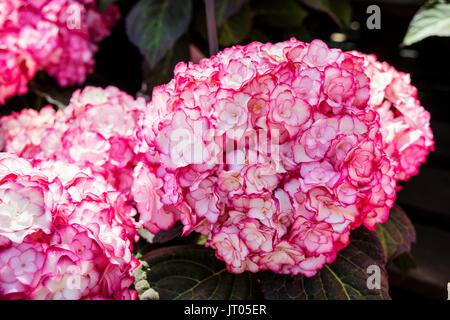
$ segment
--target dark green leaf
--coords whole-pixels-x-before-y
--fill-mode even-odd
[[[225,33],[221,36],[227,38],[222,41],[234,44],[233,39],[243,37],[234,29],[236,26],[230,17],[236,16],[240,17],[247,18],[247,21],[242,21],[245,29],[244,32],[248,33],[251,27],[250,18],[239,14],[239,11],[244,4],[248,2],[248,0],[225,0],[221,1],[215,1],[216,24],[218,29],[218,37],[220,32]],[[207,40],[207,30],[204,4],[202,8],[197,8],[194,25],[196,31],[200,34],[203,39]]]
[[[223,22],[231,16],[235,14],[242,6],[245,3],[249,1],[247,0],[220,0],[215,2],[216,22],[217,26],[221,26]]]
[[[174,239],[182,234],[183,225],[178,221],[173,227],[168,230],[162,230],[156,234],[153,234],[148,231],[144,228],[140,228],[139,231],[139,235],[144,238],[147,242],[152,243],[164,243]]]
[[[438,3],[432,6],[425,6],[420,9],[413,18],[409,26],[406,34],[403,40],[402,45],[408,46],[431,36],[450,36],[450,3]]]
[[[352,16],[352,7],[349,1],[343,0],[330,0],[330,11],[332,12],[343,22],[345,26],[349,26],[351,22]]]
[[[362,227],[351,232],[350,243],[346,248],[339,252],[335,261],[331,264],[325,264],[323,268],[313,277],[308,278],[302,275],[298,275],[294,277],[287,275],[276,274],[272,272],[263,272],[261,278],[261,288],[266,299],[314,300],[318,299],[337,300],[376,299],[389,299],[388,290],[387,274],[385,268],[386,261],[383,248],[378,238],[375,233]],[[367,280],[370,275],[366,272],[369,265],[374,265],[379,266],[381,273],[381,289],[369,289],[367,285]]]
[[[109,5],[118,1],[119,0],[97,0],[97,5],[100,12],[103,12]]]
[[[326,12],[330,10],[329,7],[330,7],[329,0],[298,0],[302,3],[306,5],[315,10],[319,11]]]
[[[417,267],[412,256],[410,252],[404,252],[394,259],[393,259],[392,263],[399,269],[400,273],[404,276],[411,270],[416,268]]]
[[[270,37],[265,34],[262,30],[258,29],[252,28],[250,35],[249,33],[249,38],[250,42],[256,41],[264,43],[266,42],[270,42],[271,41]]]
[[[154,87],[168,82],[173,78],[173,71],[176,64],[182,61],[186,62],[190,60],[189,44],[188,40],[186,36],[182,36],[181,38],[177,40],[173,46],[168,50],[166,55],[155,67],[151,68],[147,62],[148,61],[144,61],[142,69],[143,80],[146,88],[145,93],[151,96],[152,90]]]
[[[309,30],[305,27],[301,27],[294,30],[289,30],[284,33],[285,34],[284,38],[287,39],[294,37],[298,40],[302,41],[303,42],[311,42],[314,38]]]
[[[146,58],[151,68],[154,68],[176,41],[187,29],[191,21],[192,9],[192,5],[191,1],[175,0],[141,0],[135,5],[126,18],[126,24],[127,34],[131,42],[135,44]]]
[[[140,237],[138,241],[134,243],[133,244],[133,256],[137,259],[141,259],[144,254],[149,251],[152,250],[154,245],[150,243],[140,234]]]
[[[195,299],[227,299],[235,300],[258,298],[258,286],[253,274],[247,272],[242,274],[233,274],[228,272],[224,263],[216,258],[212,250],[196,245],[182,245],[157,249],[146,254],[142,259],[148,263],[149,268],[146,273],[146,279],[150,288],[154,290],[158,295],[160,299],[182,300]]]
[[[377,235],[378,235],[385,250],[388,261],[394,259],[401,254],[411,250],[411,244],[416,241],[416,233],[413,224],[403,210],[398,205],[394,205],[390,212],[389,218],[385,223],[377,225],[376,230]]]
[[[32,91],[37,95],[43,98],[51,104],[55,106],[60,109],[65,108],[69,103],[73,93],[78,87],[68,87],[62,88],[57,84],[55,80],[50,78],[43,74],[39,74],[29,82],[29,86]]]
[[[315,10],[323,12],[329,15],[333,19],[340,29],[344,30],[344,24],[346,20],[350,20],[349,17],[351,14],[351,6],[347,0],[298,0],[307,6]]]
[[[296,0],[281,0],[277,1],[267,0],[258,1],[255,6],[253,12],[255,16],[259,16],[263,18],[265,23],[272,26],[285,28],[294,27],[292,28],[301,26],[308,13],[302,6],[300,6]]]
[[[244,40],[248,35],[251,29],[252,21],[252,17],[250,11],[249,6],[244,6],[239,12],[232,16],[223,23],[218,32],[219,42],[220,45],[226,47],[238,44]]]

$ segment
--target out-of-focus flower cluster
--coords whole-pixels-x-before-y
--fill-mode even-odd
[[[132,193],[138,206],[144,206],[152,214],[164,210],[168,216],[177,214],[184,225],[184,234],[195,230],[208,236],[207,245],[215,249],[218,258],[224,260],[231,272],[256,271],[269,269],[279,273],[314,275],[326,262],[331,264],[339,250],[348,245],[350,230],[363,224],[373,231],[376,224],[386,220],[395,198],[396,179],[393,164],[383,150],[379,114],[368,107],[370,96],[370,82],[364,71],[364,59],[337,49],[330,49],[319,39],[307,44],[294,39],[277,44],[253,44],[230,48],[209,59],[203,59],[198,65],[179,63],[171,82],[155,89],[138,134],[147,143],[141,145],[141,152],[149,155],[137,165]]]
[[[87,74],[93,71],[94,63],[94,55],[97,50],[96,42],[100,41],[109,34],[111,28],[119,17],[118,7],[114,5],[108,6],[102,14],[97,11],[96,0],[0,0],[0,104],[4,104],[5,100],[17,94],[23,94],[27,92],[27,83],[35,74],[39,70],[43,70],[56,78],[60,86],[65,86],[84,83]]]
[[[410,84],[410,76],[397,70],[385,62],[378,62],[375,55],[367,55],[357,52],[351,52],[364,58],[364,69],[370,80],[370,95],[369,106],[380,115],[381,133],[382,133],[384,150],[395,163],[397,180],[407,180],[418,173],[420,165],[425,162],[427,156],[434,148],[433,134],[430,127],[430,114],[421,105],[417,97],[417,89]]]

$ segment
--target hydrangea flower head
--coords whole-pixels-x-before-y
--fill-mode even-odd
[[[138,205],[146,208],[148,221],[145,225],[152,233],[167,227],[175,215],[184,225],[184,234],[197,231],[208,236],[207,245],[214,249],[218,258],[225,261],[231,272],[272,270],[278,273],[313,275],[326,263],[333,262],[337,252],[348,245],[350,230],[363,224],[373,230],[376,224],[385,221],[394,202],[396,181],[393,164],[383,150],[379,115],[369,107],[371,82],[364,72],[364,59],[337,49],[330,49],[319,39],[309,44],[292,40],[275,44],[252,43],[246,46],[234,46],[196,64],[180,63],[176,66],[173,79],[167,84],[154,89],[152,100],[141,120],[141,128],[137,135],[143,139],[140,151],[144,154],[135,170],[132,192]]]
[[[52,106],[47,106],[38,111],[31,109],[23,109],[20,113],[16,112],[0,118],[0,146],[3,150],[40,163],[40,169],[50,176],[68,182],[72,179],[71,175],[81,171],[90,178],[76,179],[80,187],[86,187],[92,192],[116,191],[123,195],[123,202],[128,202],[134,204],[135,200],[130,194],[133,182],[133,175],[140,158],[145,156],[140,153],[141,140],[137,135],[138,121],[146,107],[144,98],[136,99],[114,87],[110,86],[106,88],[90,87],[75,91],[68,106],[62,110],[55,111]],[[140,212],[141,222],[147,223],[148,211],[146,206],[137,205]],[[165,222],[165,228],[172,226],[175,221],[175,215],[171,214],[164,217],[172,220]],[[136,232],[137,224],[126,222],[127,228]],[[176,197],[176,189],[172,189],[172,194],[165,197]],[[147,182],[145,188],[152,189],[153,183]],[[136,199],[143,198],[136,194]],[[142,197],[148,197],[148,192]],[[170,183],[166,176],[166,183]],[[78,198],[76,194],[70,196]]]
[[[132,242],[136,240],[135,210],[126,203],[125,196],[112,188],[105,180],[91,172],[68,164],[51,161],[36,161],[32,162],[8,153],[0,153],[0,299],[135,299],[137,293],[129,288],[134,280],[130,272],[139,264],[131,254]]]
[[[126,181],[132,178],[132,169],[136,154],[135,149],[139,142],[135,134],[139,117],[145,106],[145,100],[134,98],[114,87],[110,86],[106,88],[87,87],[74,93],[68,106],[63,110],[56,111],[50,106],[43,107],[39,112],[29,109],[0,118],[1,143],[5,151],[14,153],[26,158],[44,160],[57,160],[76,164],[82,167],[88,167],[109,177],[110,183],[119,185],[124,184],[119,189],[123,190],[132,186]]]
[[[27,92],[27,83],[33,77],[37,70],[44,70],[50,75],[55,77],[59,85],[66,86],[84,83],[87,75],[93,71],[94,65],[94,55],[97,50],[97,43],[110,34],[110,30],[120,16],[117,5],[109,5],[101,15],[98,11],[96,1],[74,0],[2,0],[0,4],[0,104],[4,104],[5,100],[17,94],[21,95]]]
[[[410,82],[410,76],[397,70],[385,62],[379,62],[374,55],[367,55],[357,52],[353,53],[364,58],[364,64],[365,72],[371,80],[370,85],[370,99],[369,104],[371,108],[379,113],[384,150],[395,162],[397,180],[407,180],[418,173],[420,164],[424,163],[429,152],[434,150],[433,134],[430,127],[430,114],[421,105],[417,97],[417,89]]]

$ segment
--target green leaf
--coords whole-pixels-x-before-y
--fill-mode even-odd
[[[236,39],[243,40],[251,28],[250,16],[247,15],[247,11],[244,11],[244,14],[240,13],[241,9],[249,0],[222,0],[220,1],[215,1],[216,24],[218,29],[218,37],[220,37],[220,33],[222,33],[222,43],[227,43],[226,47],[237,43]],[[202,8],[196,8],[194,26],[196,31],[200,34],[203,39],[207,40],[207,33],[206,18],[203,1],[202,2]],[[233,19],[234,15],[248,20],[238,21],[242,23],[244,28],[243,32],[239,32],[239,29],[236,29],[236,17]]]
[[[147,242],[152,243],[156,243],[161,244],[167,242],[176,238],[182,234],[183,225],[178,221],[173,227],[168,230],[162,230],[156,234],[153,234],[149,232],[149,231],[142,227],[138,230],[139,235],[144,238]]]
[[[269,42],[271,41],[270,37],[265,34],[262,30],[254,28],[252,28],[251,32],[249,35],[249,41],[251,42],[255,41],[262,42],[262,43]]]
[[[301,27],[294,30],[289,30],[285,31],[284,36],[285,39],[289,39],[289,38],[293,37],[303,42],[311,42],[314,38],[309,30],[305,27]]]
[[[323,268],[313,277],[308,278],[302,275],[293,276],[277,274],[271,272],[264,272],[261,276],[261,288],[266,299],[313,300],[349,300],[372,299],[389,299],[387,275],[385,268],[386,261],[383,248],[378,238],[375,233],[362,227],[352,231],[350,238],[350,244],[344,249],[338,253],[335,261],[331,264],[325,264]],[[367,280],[370,274],[366,273],[367,267],[371,265],[376,265],[380,267],[381,275],[381,289],[369,289],[367,285]]]
[[[388,220],[385,223],[376,225],[376,232],[380,239],[380,240],[383,245],[388,261],[394,259],[403,253],[411,250],[411,244],[416,241],[416,233],[413,224],[405,213],[398,205],[394,205],[390,212]]]
[[[300,6],[296,0],[281,0],[277,1],[267,0],[259,1],[254,6],[253,15],[262,17],[264,19],[264,23],[275,27],[286,28],[292,27],[293,28],[301,26],[308,13],[302,6]]]
[[[346,0],[299,0],[300,2],[313,9],[327,14],[333,19],[340,29],[344,30],[344,24],[349,24],[351,17],[351,4]]]
[[[160,299],[180,300],[217,299],[233,300],[250,299],[258,298],[258,285],[253,275],[248,272],[241,274],[228,273],[224,263],[216,258],[212,250],[196,245],[182,245],[157,249],[146,254],[142,259],[148,263],[149,268],[146,273],[146,279],[150,288],[156,292]]]
[[[126,29],[128,37],[132,43],[137,46],[145,57],[151,68],[154,68],[176,41],[187,29],[190,23],[192,14],[192,5],[191,1],[175,0],[141,0],[131,10],[126,19]]]
[[[144,93],[150,96],[154,87],[168,82],[173,78],[173,71],[175,66],[181,61],[189,61],[190,52],[189,51],[189,44],[188,40],[186,36],[181,36],[175,43],[167,52],[165,56],[155,67],[151,68],[147,62],[148,61],[144,61],[142,68],[142,77],[145,84],[146,89]]]
[[[392,263],[399,269],[400,273],[404,276],[411,270],[416,268],[417,266],[415,263],[413,258],[410,252],[404,252],[394,259],[393,259]]]
[[[352,16],[352,7],[349,1],[341,0],[330,0],[330,11],[333,13],[343,22],[345,26],[349,26],[351,22]]]
[[[410,23],[406,34],[403,40],[402,45],[408,46],[431,36],[450,36],[450,3],[438,3],[432,6],[424,6],[417,12]]]
[[[63,88],[58,85],[55,80],[50,78],[46,74],[40,73],[29,82],[29,86],[32,91],[37,95],[43,98],[51,104],[55,106],[59,109],[64,109],[69,103],[73,93],[79,87],[67,87]]]
[[[231,16],[235,14],[248,0],[222,0],[218,1],[215,1],[216,24],[216,25],[221,26],[223,22]]]
[[[238,12],[225,21],[219,29],[218,31],[219,45],[226,47],[238,44],[244,40],[248,35],[251,30],[252,22],[252,18],[249,6],[246,5]]]

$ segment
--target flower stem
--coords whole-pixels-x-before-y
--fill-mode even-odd
[[[216,26],[215,11],[214,4],[214,0],[205,0],[205,6],[207,25],[207,26],[209,49],[210,56],[211,56],[215,55],[218,51],[218,43]]]

